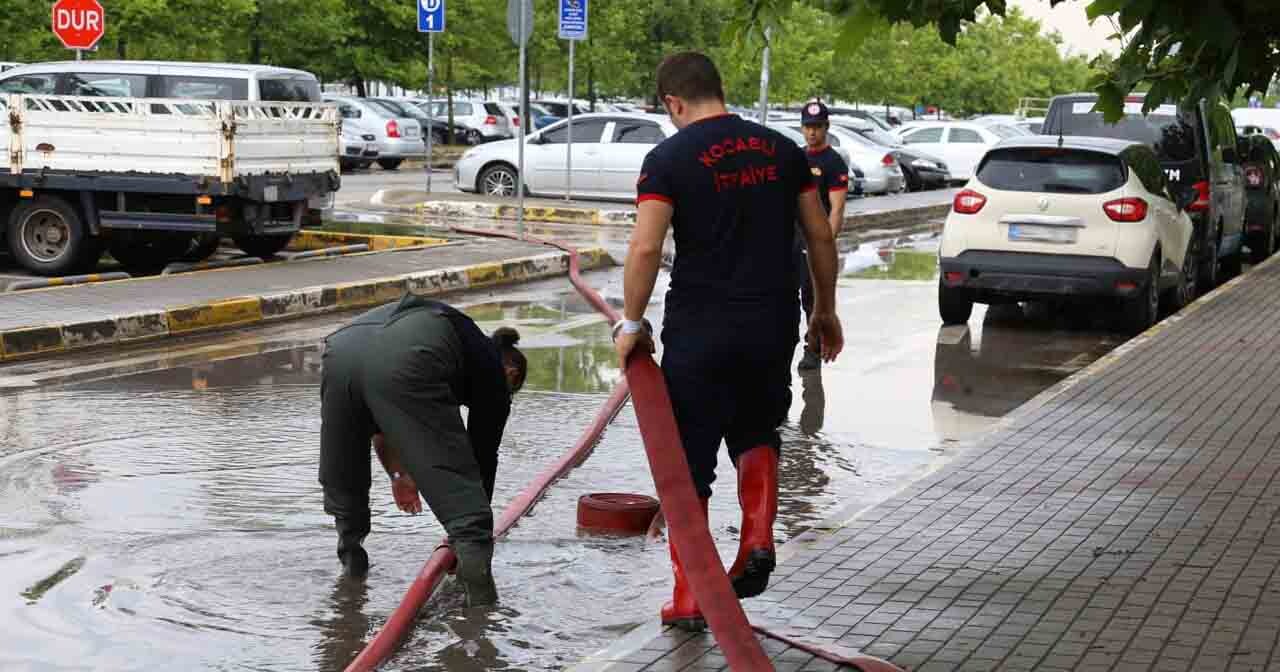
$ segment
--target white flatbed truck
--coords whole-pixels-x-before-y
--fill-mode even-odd
[[[302,224],[328,205],[339,186],[340,117],[332,104],[90,97],[13,94],[0,97],[0,234],[18,265],[40,275],[55,276],[91,270],[105,250],[132,271],[158,269],[172,261],[208,256],[222,237],[230,237],[250,256],[270,256],[283,249]]]

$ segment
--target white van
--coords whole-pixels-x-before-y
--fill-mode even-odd
[[[180,98],[203,100],[240,100],[274,102],[321,102],[320,83],[314,75],[304,71],[270,66],[216,63],[91,60],[41,63],[15,67],[0,74],[0,93],[12,93],[81,96]]]

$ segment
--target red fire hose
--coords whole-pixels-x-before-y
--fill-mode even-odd
[[[697,600],[710,627],[732,670],[769,670],[773,669],[734,593],[702,515],[694,515],[700,508],[680,441],[663,375],[649,355],[633,356],[626,369],[626,378],[616,386],[600,413],[572,449],[544,472],[512,501],[495,525],[495,537],[505,535],[536,503],[548,488],[585,459],[627,399],[629,382],[646,451],[672,539],[682,558]],[[384,627],[347,668],[347,672],[371,671],[391,656],[410,629],[420,609],[457,559],[446,544],[442,544],[431,556]],[[866,672],[891,672],[899,669],[872,657],[842,657],[806,643],[755,626],[754,630],[829,661],[849,665]],[[619,313],[581,279],[578,252],[569,246],[550,241],[529,239],[570,253],[570,281],[586,300],[613,323],[619,319]],[[508,234],[457,228],[459,232],[485,236],[515,238]]]

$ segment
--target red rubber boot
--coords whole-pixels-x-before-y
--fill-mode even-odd
[[[738,457],[739,498],[743,516],[739,551],[729,574],[736,593],[740,599],[758,596],[767,589],[769,576],[777,564],[773,535],[773,526],[777,515],[778,501],[778,452],[770,446],[762,445],[754,448]]]
[[[697,604],[691,587],[688,581],[674,543],[669,541],[669,545],[674,577],[673,599],[661,607],[661,618],[663,626],[673,626],[687,631],[698,632],[706,630],[706,622]],[[701,503],[704,521],[706,521],[709,499],[702,498]]]

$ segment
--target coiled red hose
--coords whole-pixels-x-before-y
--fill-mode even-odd
[[[601,411],[571,450],[541,474],[511,502],[495,524],[495,538],[504,535],[523,517],[555,482],[584,461],[627,400],[631,384],[635,392],[634,404],[646,451],[672,539],[679,552],[697,600],[732,670],[773,670],[732,589],[712,539],[699,511],[700,507],[675,422],[663,375],[649,354],[641,354],[628,361],[626,376],[614,389]],[[457,559],[447,544],[442,544],[430,557],[385,625],[345,670],[352,672],[371,671],[390,657],[411,628],[419,611]],[[899,669],[872,657],[843,657],[804,642],[775,634],[758,626],[753,630],[782,641],[829,661],[849,665],[867,672],[891,672]],[[616,310],[581,279],[579,258],[576,249],[554,241],[526,239],[567,251],[570,259],[569,280],[582,296],[613,324],[620,317]],[[517,238],[509,234],[455,227],[458,232],[491,237]]]

